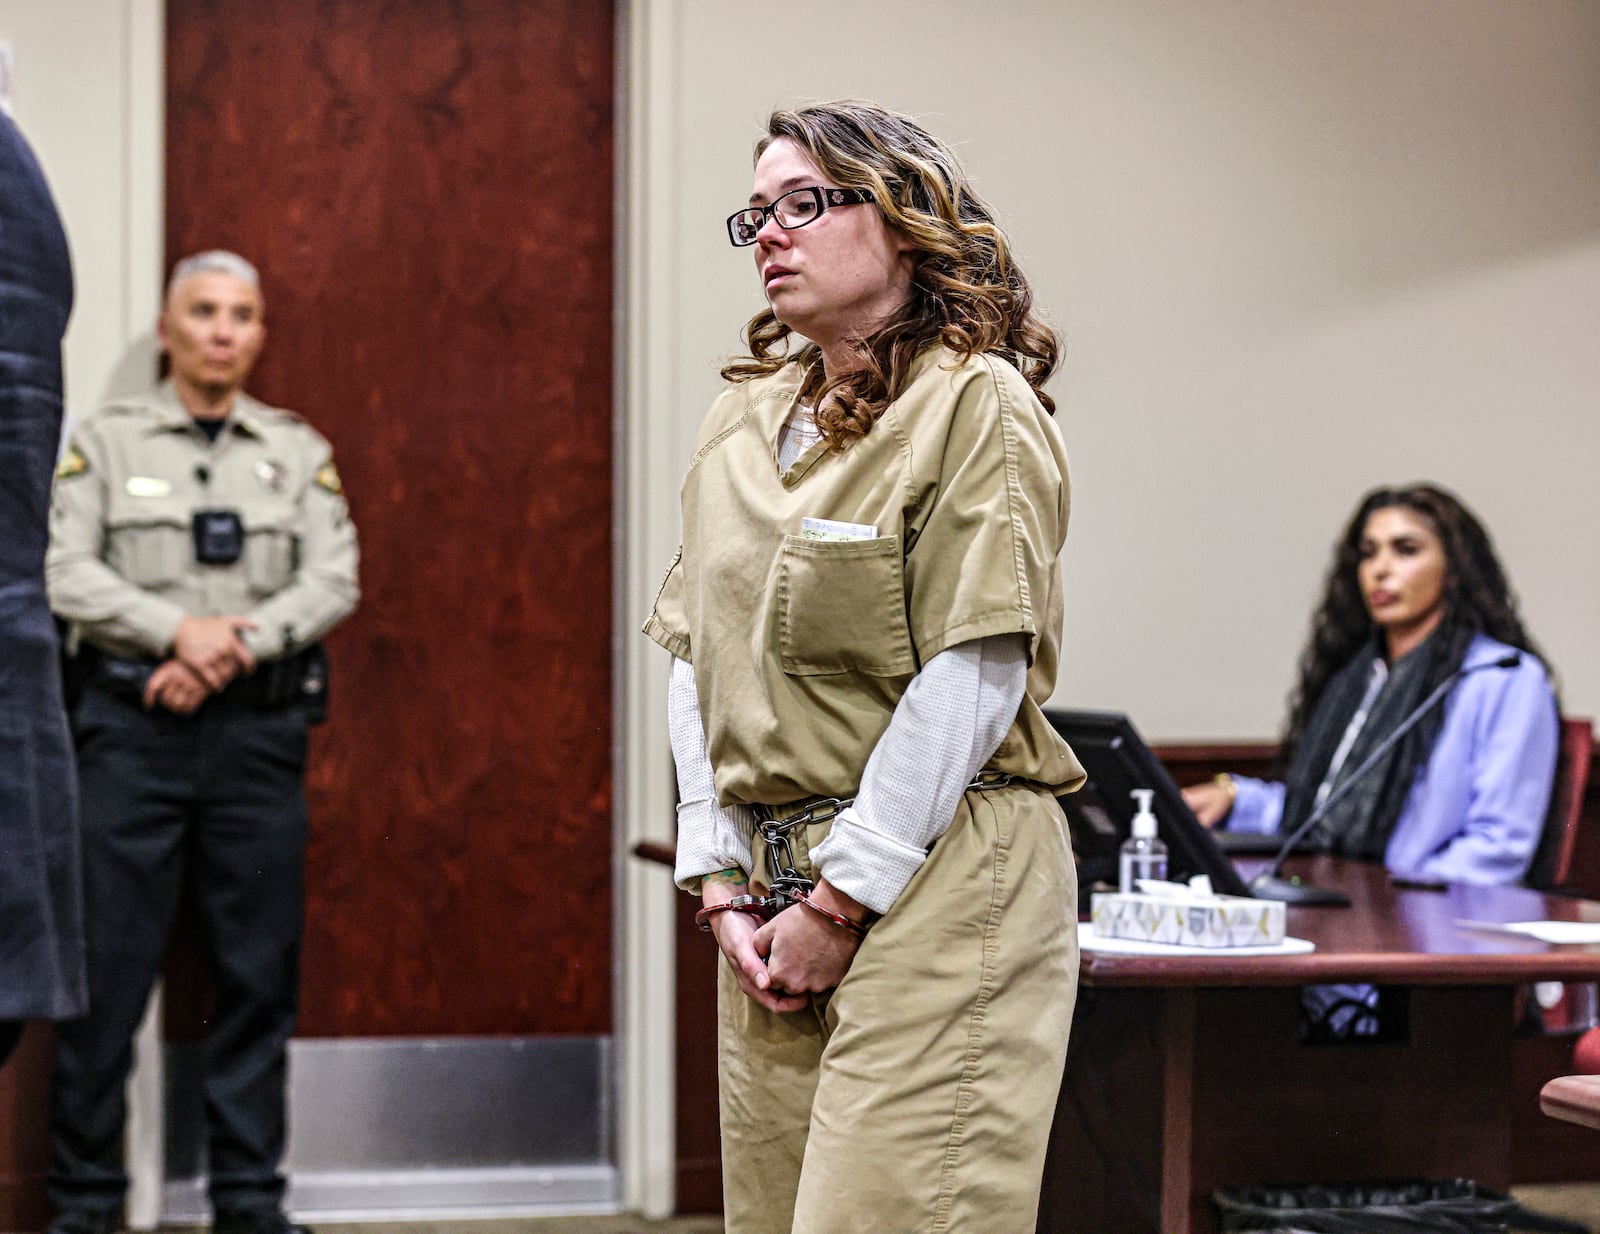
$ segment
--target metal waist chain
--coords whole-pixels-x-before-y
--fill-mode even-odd
[[[800,826],[832,819],[853,803],[855,798],[818,797],[804,802],[798,810],[777,818],[770,817],[770,807],[758,805],[752,807],[757,817],[756,828],[759,838],[767,846],[770,894],[764,900],[768,916],[773,915],[800,901],[814,889],[814,881],[799,872],[789,837]],[[968,791],[991,791],[1009,786],[1017,778],[1010,774],[985,770],[964,787]]]

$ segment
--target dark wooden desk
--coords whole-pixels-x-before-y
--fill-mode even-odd
[[[1551,897],[1519,888],[1396,889],[1381,866],[1317,858],[1290,864],[1290,870],[1351,895],[1352,909],[1289,909],[1288,932],[1317,944],[1312,955],[1260,958],[1213,956],[1162,958],[1085,954],[1071,1048],[1047,1165],[1039,1229],[1050,1234],[1202,1234],[1217,1229],[1210,1192],[1228,1183],[1356,1180],[1405,1176],[1466,1177],[1499,1189],[1511,1183],[1512,1002],[1517,986],[1534,980],[1600,980],[1600,947],[1559,947],[1455,927],[1454,920],[1600,919],[1600,903]],[[1411,986],[1407,1041],[1310,1046],[1298,1040],[1299,986],[1329,981]]]

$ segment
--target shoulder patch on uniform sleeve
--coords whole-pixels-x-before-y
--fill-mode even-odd
[[[343,496],[342,482],[333,463],[329,461],[321,466],[314,475],[314,483],[319,487],[336,496]]]
[[[56,471],[56,477],[63,480],[87,473],[91,469],[88,461],[75,444],[70,446],[60,461]]]

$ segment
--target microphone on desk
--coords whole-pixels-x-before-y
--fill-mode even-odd
[[[1375,767],[1400,739],[1427,715],[1464,676],[1490,668],[1512,669],[1521,663],[1521,652],[1513,652],[1496,660],[1459,668],[1436,687],[1371,753],[1346,779],[1329,792],[1327,796],[1287,838],[1267,871],[1250,882],[1250,889],[1254,897],[1307,906],[1350,906],[1350,898],[1340,892],[1281,877],[1282,868],[1295,847],[1362,778]]]

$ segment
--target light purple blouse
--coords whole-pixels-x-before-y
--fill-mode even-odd
[[[1505,885],[1523,878],[1539,842],[1551,796],[1559,739],[1557,705],[1543,665],[1531,654],[1523,653],[1517,668],[1489,668],[1462,678],[1445,698],[1443,721],[1431,755],[1418,772],[1386,850],[1385,864],[1393,873],[1421,880]],[[1231,830],[1269,833],[1278,831],[1284,802],[1284,784],[1239,776],[1237,798],[1224,826]],[[1480,633],[1468,647],[1463,666],[1492,663],[1515,650]]]

